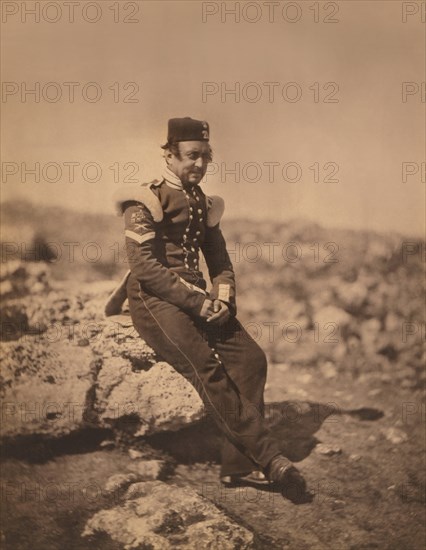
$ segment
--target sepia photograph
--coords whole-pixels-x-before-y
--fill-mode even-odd
[[[0,549],[11,550],[420,550],[426,549],[426,324],[425,277],[426,255],[426,2],[422,0],[0,0],[1,15],[0,374]]]

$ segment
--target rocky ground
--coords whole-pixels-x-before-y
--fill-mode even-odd
[[[311,256],[310,245],[319,238],[317,228],[283,228],[280,242],[297,242],[305,261],[276,263],[264,251],[253,266],[247,242],[261,243],[267,227],[251,237],[243,223],[232,236],[239,284],[239,318],[269,355],[266,417],[285,454],[299,464],[315,497],[311,503],[295,505],[271,489],[261,490],[250,487],[224,488],[218,483],[220,435],[205,414],[196,392],[137,336],[127,314],[105,319],[102,308],[114,282],[56,281],[48,263],[8,261],[1,280],[2,302],[2,541],[5,548],[17,550],[98,549],[228,548],[349,549],[420,549],[424,547],[425,478],[424,473],[424,333],[421,255],[403,255],[401,241],[374,236],[338,240],[321,233],[319,256]],[[338,242],[345,261],[327,263],[323,261],[333,248],[322,249],[327,242]]]

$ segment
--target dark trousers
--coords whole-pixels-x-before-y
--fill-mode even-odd
[[[130,311],[135,328],[148,345],[191,383],[201,397],[207,412],[216,422],[225,436],[222,449],[221,475],[244,474],[258,468],[264,469],[271,459],[280,453],[279,443],[272,438],[263,418],[264,405],[263,397],[267,366],[265,354],[259,346],[244,329],[236,318],[232,317],[222,326],[212,325],[189,315],[177,307],[141,289],[134,277],[130,275],[127,287]]]

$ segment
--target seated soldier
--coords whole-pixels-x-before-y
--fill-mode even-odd
[[[166,167],[161,179],[152,183],[120,190],[115,198],[120,210],[124,214],[126,246],[130,271],[125,280],[130,312],[134,325],[141,337],[177,371],[191,383],[199,394],[207,411],[215,420],[225,436],[222,451],[221,480],[223,484],[276,482],[284,491],[303,493],[306,487],[303,477],[288,459],[282,455],[278,443],[271,435],[264,421],[264,390],[267,367],[265,354],[236,318],[235,276],[219,224],[225,206],[221,197],[205,195],[199,185],[212,158],[208,123],[187,117],[169,120],[167,143],[163,146]],[[199,266],[199,252],[204,254],[212,286],[210,292]],[[118,302],[125,297],[118,292]]]

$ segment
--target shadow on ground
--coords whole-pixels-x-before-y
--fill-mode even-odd
[[[385,416],[381,410],[373,408],[364,408],[346,410],[338,408],[335,404],[326,404],[297,401],[284,401],[265,404],[265,418],[274,438],[278,440],[283,454],[292,461],[297,462],[304,460],[319,442],[314,434],[320,429],[325,420],[333,416],[348,415],[360,421],[375,421]],[[184,464],[190,464],[202,462],[219,462],[222,436],[212,419],[206,417],[198,423],[177,432],[165,432],[153,435],[147,439],[152,447],[167,452],[178,462]]]

